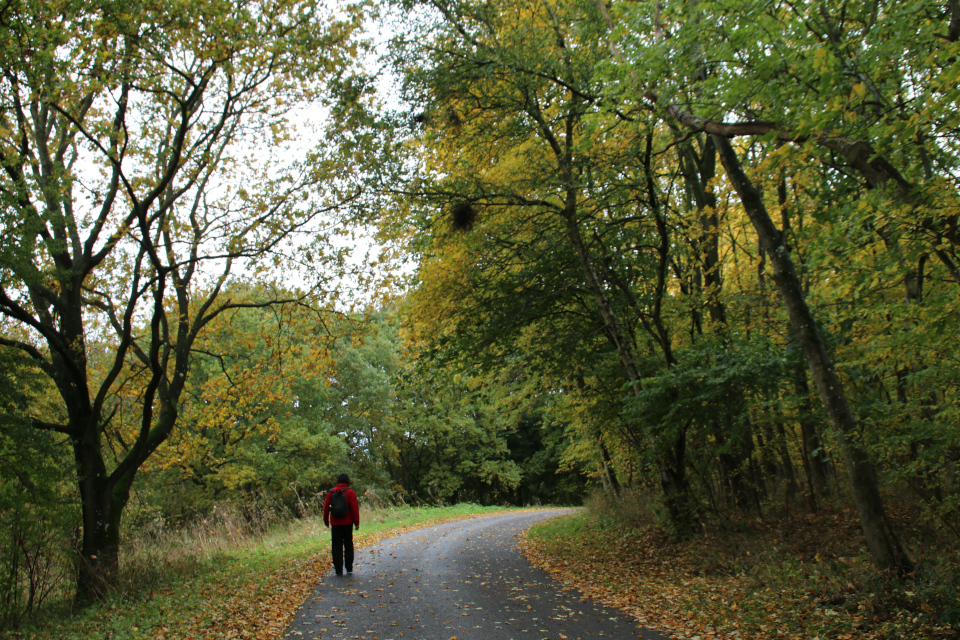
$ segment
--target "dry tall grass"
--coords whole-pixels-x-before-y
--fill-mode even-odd
[[[171,526],[159,519],[137,530],[128,532],[123,543],[118,591],[125,594],[136,594],[158,588],[176,578],[191,575],[224,554],[246,548],[278,548],[296,541],[327,534],[322,519],[323,493],[299,501],[295,511],[271,500],[261,500],[243,505],[228,503],[214,507],[209,513],[182,526]],[[391,500],[368,490],[361,498],[361,521],[365,526],[392,521],[402,521],[409,507],[395,505]]]

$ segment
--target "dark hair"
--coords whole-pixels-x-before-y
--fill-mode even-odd
[[[338,476],[337,481],[340,484],[345,484],[349,485],[350,484],[350,480],[348,474],[344,473],[343,473]]]

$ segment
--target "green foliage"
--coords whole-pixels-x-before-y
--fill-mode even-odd
[[[502,504],[510,500],[512,493],[521,483],[520,469],[511,457],[506,438],[512,418],[498,403],[508,387],[495,384],[484,385],[482,379],[462,377],[447,370],[431,367],[425,359],[405,373],[398,391],[398,410],[395,418],[398,427],[397,456],[391,467],[391,474],[405,500],[439,503],[476,502],[480,504]]]
[[[62,597],[69,590],[75,551],[72,547],[69,533],[77,522],[77,507],[63,476],[69,473],[70,463],[62,455],[62,437],[32,428],[29,416],[44,406],[44,380],[31,364],[7,348],[0,348],[0,555],[4,569],[0,576],[0,628],[18,628],[31,620],[45,603]]]
[[[211,515],[226,504],[278,504],[296,514],[329,486],[338,473],[348,471],[358,492],[377,500],[440,503],[471,501],[484,504],[578,501],[583,480],[577,469],[560,470],[560,459],[566,447],[561,425],[547,425],[523,412],[536,401],[517,372],[472,378],[405,357],[396,316],[386,312],[343,317],[297,305],[274,308],[242,308],[221,316],[201,335],[189,378],[188,400],[182,404],[180,428],[142,473],[137,489],[138,508],[129,530],[162,522],[186,522]]]
[[[365,486],[389,491],[391,480],[388,470],[396,455],[398,427],[394,415],[398,408],[397,385],[399,371],[403,364],[395,318],[388,312],[367,314],[357,319],[337,342],[332,353],[336,363],[333,384],[326,388],[321,404],[323,409],[318,417],[329,432],[336,435],[347,446],[349,466]]]
[[[700,439],[718,421],[727,426],[727,435],[733,439],[737,431],[749,432],[750,408],[765,400],[776,398],[784,376],[784,352],[768,342],[736,342],[724,344],[713,341],[703,341],[677,352],[678,363],[653,377],[642,379],[640,391],[624,400],[623,420],[640,425],[647,437],[663,432],[686,433],[694,439]]]
[[[717,158],[717,129],[726,137],[776,220],[858,422],[849,439],[867,450],[885,487],[921,498],[931,523],[960,531],[957,327],[960,274],[959,122],[960,24],[933,1],[617,3],[441,0],[393,3],[410,14],[391,44],[390,60],[413,115],[376,112],[371,81],[353,66],[362,46],[353,38],[367,8],[351,5],[333,19],[313,0],[93,4],[21,1],[2,9],[0,151],[6,168],[0,184],[0,343],[32,361],[11,360],[0,376],[4,552],[13,570],[0,586],[12,622],[30,609],[18,567],[37,544],[59,551],[78,517],[65,489],[67,478],[83,478],[84,557],[115,558],[120,515],[133,490],[140,524],[190,520],[231,504],[277,504],[298,513],[343,470],[363,495],[420,504],[578,502],[586,486],[661,493],[665,527],[688,536],[708,514],[737,510],[765,516],[802,498],[810,511],[839,488],[833,466],[838,440],[814,402],[770,260]],[[402,310],[384,302],[389,286],[368,293],[380,313],[345,313],[343,275],[362,287],[400,258],[400,246],[418,263]],[[361,268],[348,264],[344,241],[373,219],[390,250]],[[318,147],[307,149],[296,119],[310,106],[330,116]]]
[[[539,504],[580,505],[590,485],[579,465],[572,465],[570,469],[563,466],[563,459],[571,443],[567,438],[566,430],[563,425],[545,420],[545,414],[534,413],[522,416],[515,428],[507,434],[507,444],[512,460],[518,465],[521,480],[515,491],[516,495],[510,502],[518,505]]]

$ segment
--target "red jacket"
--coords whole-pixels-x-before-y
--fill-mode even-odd
[[[346,484],[339,483],[331,490],[342,490],[350,509],[350,515],[341,518],[335,517],[331,517],[330,513],[331,493],[328,491],[325,498],[323,509],[323,518],[325,526],[334,525],[354,525],[359,526],[360,522],[358,501],[355,491]]]

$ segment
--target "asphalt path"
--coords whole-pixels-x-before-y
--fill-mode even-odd
[[[569,640],[594,638],[664,640],[669,636],[641,627],[626,614],[582,598],[579,592],[565,587],[529,563],[517,547],[517,535],[536,522],[568,513],[569,509],[510,513],[456,521],[412,531],[387,540],[379,546],[357,552],[353,575],[335,576],[332,568],[302,606],[285,634],[286,639],[437,640]]]

